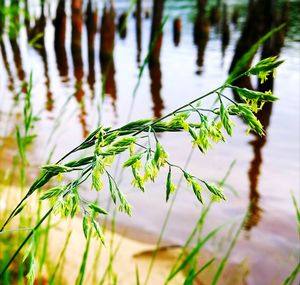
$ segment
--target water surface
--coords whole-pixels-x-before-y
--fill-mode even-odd
[[[166,1],[163,13],[170,17],[164,27],[160,54],[155,63],[145,68],[132,106],[133,91],[138,81],[139,67],[147,55],[151,33],[152,1],[143,1],[141,15],[129,15],[126,28],[118,34],[118,25],[129,6],[129,1],[117,0],[114,8],[107,7],[105,11],[102,4],[84,5],[84,18],[68,1],[57,10],[56,2],[46,7],[43,17],[39,4],[29,0],[30,13],[38,20],[31,19],[31,26],[22,26],[18,37],[10,40],[5,32],[1,44],[0,75],[0,174],[3,179],[9,177],[17,150],[15,139],[15,125],[21,124],[22,98],[25,87],[23,82],[28,81],[31,72],[33,79],[33,109],[40,119],[36,124],[37,138],[29,150],[30,164],[29,176],[33,179],[37,172],[37,166],[44,164],[51,150],[55,147],[52,162],[81,142],[85,136],[100,123],[109,126],[120,126],[130,119],[157,118],[222,84],[226,79],[240,40],[246,34],[245,44],[255,38],[255,26],[246,31],[248,5],[247,1],[227,1],[226,16],[224,7],[217,6],[220,18],[210,12],[214,9],[215,1],[208,1],[205,18],[197,18],[198,9],[194,1]],[[190,140],[186,134],[166,134],[159,136],[170,155],[172,162],[182,165],[187,164],[190,172],[206,180],[215,181],[222,179],[231,163],[236,161],[225,187],[228,201],[214,205],[208,217],[205,232],[225,222],[240,222],[250,204],[250,214],[246,226],[232,255],[232,262],[239,263],[247,259],[249,270],[245,277],[247,284],[278,284],[289,274],[299,257],[299,248],[295,212],[291,197],[291,190],[299,197],[300,143],[300,122],[299,113],[300,101],[299,73],[300,67],[299,14],[299,1],[290,1],[287,6],[281,1],[275,11],[277,22],[273,26],[288,19],[287,31],[272,50],[286,61],[279,69],[273,83],[273,92],[281,99],[273,105],[266,106],[260,116],[266,130],[266,135],[263,139],[252,134],[246,135],[246,125],[237,120],[233,138],[228,138],[226,144],[217,145],[205,155],[194,150],[190,160]],[[149,184],[145,194],[131,188],[129,174],[117,172],[121,182],[121,187],[133,205],[133,218],[120,214],[117,219],[122,228],[129,228],[127,234],[135,238],[154,237],[158,235],[170,203],[165,203],[165,183],[163,175],[156,184]],[[202,208],[186,184],[182,183],[164,236],[165,242],[182,244],[194,226]],[[108,200],[108,193],[104,191],[99,198],[104,205]],[[197,33],[198,39],[193,37],[197,19],[201,19]],[[209,98],[202,104],[210,107],[215,98]],[[251,83],[253,88],[262,88],[254,79]],[[90,198],[94,197],[88,188],[84,195]],[[174,34],[174,27],[181,27],[179,34]],[[257,15],[259,21],[268,15]],[[15,183],[17,174],[8,182]],[[217,248],[217,244],[212,243],[211,249]],[[105,100],[101,106],[102,92]],[[253,60],[258,60],[262,51]],[[137,28],[138,19],[142,25]],[[41,32],[41,37],[35,38]],[[264,24],[257,22],[257,26]]]

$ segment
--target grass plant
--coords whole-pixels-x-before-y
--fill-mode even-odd
[[[273,102],[278,99],[270,92],[260,92],[234,86],[234,82],[244,76],[255,76],[261,78],[267,73],[273,72],[283,62],[274,57],[263,59],[255,65],[244,71],[249,61],[254,55],[261,44],[282,28],[282,26],[273,30],[261,39],[244,55],[226,81],[222,85],[182,106],[170,113],[158,119],[146,119],[130,122],[116,129],[100,126],[94,131],[79,145],[53,164],[48,163],[42,167],[41,174],[25,193],[27,159],[26,152],[28,146],[34,141],[33,128],[37,119],[33,114],[31,101],[32,79],[31,74],[25,97],[23,113],[23,126],[16,129],[18,148],[20,160],[20,186],[23,197],[3,222],[0,231],[0,237],[10,232],[6,228],[12,223],[15,217],[25,215],[26,203],[36,193],[39,197],[35,224],[31,229],[29,222],[21,219],[21,225],[28,227],[26,231],[19,230],[20,244],[13,252],[6,250],[1,257],[0,280],[9,285],[13,279],[10,269],[15,261],[21,265],[18,272],[18,284],[32,284],[36,281],[42,285],[43,269],[48,261],[47,255],[49,236],[52,226],[52,214],[59,215],[63,218],[74,218],[81,212],[83,233],[87,239],[75,284],[80,285],[85,283],[88,278],[94,284],[118,284],[118,273],[114,266],[114,261],[117,257],[121,242],[115,244],[115,235],[116,209],[129,215],[132,213],[132,207],[126,196],[120,188],[120,181],[116,178],[117,172],[112,176],[110,168],[116,160],[119,167],[122,163],[122,171],[132,170],[132,186],[145,192],[149,182],[155,182],[158,175],[166,168],[166,201],[171,200],[170,206],[158,239],[143,283],[136,265],[136,285],[148,284],[178,190],[182,181],[186,181],[199,203],[203,204],[205,192],[210,195],[210,202],[203,207],[198,220],[191,234],[182,248],[169,273],[164,284],[170,284],[179,273],[186,272],[185,285],[192,284],[202,272],[215,262],[214,257],[199,267],[197,262],[200,251],[224,226],[219,226],[202,238],[204,224],[208,213],[215,201],[227,200],[222,189],[234,163],[230,167],[223,180],[216,184],[211,183],[188,172],[187,167],[173,164],[157,134],[170,132],[185,133],[191,138],[192,147],[204,153],[212,148],[213,143],[223,142],[233,134],[234,119],[239,117],[244,120],[250,131],[262,136],[265,130],[254,114],[266,102]],[[101,264],[101,252],[106,243],[104,235],[106,227],[101,228],[99,216],[105,218],[109,213],[96,201],[87,201],[80,196],[79,187],[85,183],[90,183],[93,190],[99,191],[106,187],[110,191],[111,200],[115,206],[109,248],[109,260],[102,276],[98,276],[96,270]],[[63,265],[72,232],[69,230],[55,266],[48,273],[48,284],[60,284],[58,276],[59,270]],[[212,283],[216,285],[220,278],[243,227],[243,220],[217,270]],[[100,240],[93,264],[93,274],[87,275],[87,264],[93,235]],[[153,43],[140,69],[138,80],[133,92],[133,103],[144,69],[149,61],[149,55],[153,50]],[[208,96],[215,96],[216,108],[202,108],[203,103]],[[292,284],[300,270],[299,263],[283,284]],[[76,160],[64,162],[70,156],[82,151],[89,153]],[[237,93],[241,101],[232,100],[225,94],[230,89]],[[181,179],[176,187],[173,181],[173,172],[181,173]],[[294,202],[300,227],[299,210],[295,197]],[[18,255],[23,252],[23,262],[17,262]],[[71,180],[64,177],[72,173],[76,177]],[[128,157],[123,161],[119,158],[126,153]],[[129,11],[131,11],[136,1],[132,0]],[[166,17],[161,26],[161,31],[166,23]],[[49,141],[56,130],[51,131]],[[50,205],[49,209],[45,213],[44,209]],[[54,187],[47,187],[51,182]],[[42,227],[45,221],[47,226]]]

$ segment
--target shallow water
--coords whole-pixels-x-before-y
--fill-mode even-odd
[[[34,177],[38,165],[44,164],[51,150],[56,146],[52,160],[54,161],[80,142],[87,133],[95,128],[100,120],[105,125],[119,126],[123,124],[130,118],[159,117],[194,98],[222,84],[227,77],[229,68],[246,19],[247,1],[228,1],[228,26],[230,34],[228,45],[222,50],[222,26],[211,25],[207,42],[195,45],[193,39],[193,23],[197,10],[192,1],[166,1],[165,14],[170,16],[164,28],[162,49],[158,65],[151,69],[145,68],[132,108],[133,91],[137,83],[139,70],[136,28],[136,18],[129,15],[125,40],[115,33],[112,69],[99,59],[100,43],[99,18],[102,14],[102,6],[98,5],[97,27],[94,31],[94,42],[91,36],[94,27],[83,25],[81,44],[72,50],[71,21],[71,10],[67,1],[66,33],[65,46],[60,41],[54,49],[55,30],[52,22],[57,8],[53,3],[46,13],[44,37],[30,46],[25,27],[21,28],[20,35],[15,43],[4,34],[0,71],[0,174],[3,178],[9,176],[14,156],[17,152],[15,140],[15,125],[19,124],[22,110],[16,98],[21,97],[22,81],[32,73],[33,79],[33,109],[40,119],[36,124],[37,139],[30,149],[30,176]],[[295,212],[291,197],[291,190],[299,197],[300,143],[300,120],[299,113],[300,101],[299,72],[300,68],[299,43],[299,1],[291,1],[289,11],[289,30],[279,54],[286,61],[278,70],[274,83],[274,93],[281,99],[270,108],[266,108],[262,118],[266,128],[266,137],[261,139],[251,134],[245,136],[246,128],[242,121],[237,121],[233,137],[228,139],[226,144],[215,145],[205,156],[194,150],[187,167],[191,173],[204,179],[214,181],[222,179],[231,163],[236,161],[227,182],[226,192],[228,201],[215,204],[209,214],[205,232],[225,222],[240,222],[251,202],[250,217],[231,258],[233,263],[247,259],[249,270],[245,277],[248,284],[279,284],[289,273],[299,257],[299,248]],[[127,173],[120,174],[121,186],[133,206],[133,218],[119,214],[117,220],[122,227],[129,227],[127,234],[135,238],[158,235],[170,203],[165,203],[163,176],[157,184],[149,185],[145,195],[131,188]],[[165,242],[182,244],[197,221],[201,208],[191,191],[182,183],[164,236]],[[190,151],[190,140],[185,134],[159,136],[170,154],[172,162],[182,165],[186,165]],[[151,18],[147,19],[143,12],[151,12],[151,1],[143,1],[140,60],[146,57],[150,38]],[[173,20],[180,15],[182,28],[178,47],[173,43]],[[109,28],[129,6],[129,1],[118,0],[115,8],[116,18],[107,24]],[[237,27],[229,21],[237,3],[241,9]],[[103,73],[106,77],[104,105],[100,107]],[[30,13],[39,15],[39,6],[32,0]],[[214,242],[211,247],[221,253],[227,248]],[[99,199],[103,204],[108,202],[108,193],[102,192]],[[215,99],[209,98],[202,105],[210,106]],[[90,53],[93,49],[87,44],[89,39],[94,45],[94,55]],[[94,195],[87,190],[84,195],[91,199]],[[211,9],[213,2],[209,1],[207,10]],[[225,230],[224,239],[229,240]],[[107,37],[114,35],[113,31]]]

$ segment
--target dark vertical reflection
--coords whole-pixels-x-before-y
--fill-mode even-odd
[[[114,77],[115,73],[115,68],[113,54],[114,49],[115,31],[115,13],[114,9],[112,5],[111,4],[109,8],[105,5],[101,22],[101,32],[100,55],[100,59],[102,79],[103,88],[103,92],[108,95],[111,96],[114,109],[115,109],[115,103],[117,96],[116,85]]]
[[[257,113],[257,117],[261,122],[265,130],[265,136],[261,137],[255,134],[255,138],[251,143],[253,149],[254,157],[251,162],[249,171],[250,189],[249,200],[250,198],[250,213],[249,218],[244,227],[248,230],[257,225],[260,219],[262,210],[259,206],[259,202],[260,196],[258,186],[260,171],[263,161],[262,150],[267,140],[267,129],[270,123],[270,119],[272,112],[272,103],[266,103],[261,110]],[[265,23],[267,30],[270,30],[276,26],[280,25],[282,23],[287,22],[287,11],[288,9],[287,2],[284,3],[280,14],[276,12],[275,1],[268,1],[266,6]],[[282,30],[274,35],[273,37],[264,44],[261,56],[262,59],[272,56],[278,56],[284,43],[284,38],[286,34],[286,30]],[[264,83],[258,82],[258,90],[262,92],[273,90],[274,82],[272,74]]]
[[[151,86],[150,86],[153,103],[154,104],[153,109],[154,117],[159,119],[162,115],[162,111],[164,107],[162,98],[160,93],[162,85],[161,79],[162,75],[161,72],[160,63],[158,60],[157,62],[149,64],[149,69],[151,82]]]
[[[141,59],[142,41],[142,0],[137,0],[136,7],[136,34],[137,52],[137,63],[139,64]]]
[[[160,61],[159,60],[162,42],[163,34],[161,30],[161,26],[163,15],[164,4],[164,0],[152,0],[154,1],[153,6],[151,32],[149,49],[152,44],[153,48],[150,54],[149,61],[150,62]]]
[[[86,18],[86,23],[88,38],[88,67],[89,65],[88,81],[90,88],[92,91],[93,94],[94,92],[95,76],[95,37],[97,30],[97,20],[98,16],[97,14],[97,10],[93,10],[92,4],[91,0],[89,0],[87,7]]]
[[[163,34],[161,30],[161,26],[162,22],[164,6],[164,0],[154,0],[153,8],[150,43],[149,48],[153,47],[152,48],[149,58],[149,68],[151,84],[151,94],[152,94],[154,117],[158,118],[161,117],[163,108],[164,108],[163,103],[160,92],[162,87],[161,80],[160,55],[163,37]]]
[[[224,59],[226,49],[229,43],[230,39],[230,32],[229,28],[228,19],[227,5],[225,4],[223,4],[222,15],[221,36],[222,48],[222,56]]]
[[[24,22],[26,29],[28,37],[29,37],[30,31],[30,17],[28,5],[28,0],[24,0],[24,5],[25,15]]]
[[[264,18],[265,8],[268,2],[273,0],[250,0],[248,6],[248,11],[247,18],[243,30],[239,39],[237,43],[234,55],[231,64],[229,71],[232,71],[234,67],[238,61],[250,48],[254,43],[258,41],[258,39],[262,37],[267,31]],[[235,82],[236,85],[251,88],[251,83],[249,77],[243,77]],[[252,59],[250,59],[248,66],[244,69],[247,70],[251,63]]]
[[[3,35],[5,23],[5,15],[4,13],[0,13],[0,48],[3,60],[4,66],[6,70],[8,77],[8,89],[11,91],[15,90],[14,89],[14,82],[11,70],[9,64],[6,51],[5,45],[3,41]],[[4,11],[5,9],[5,0],[0,0],[0,11]]]
[[[49,112],[53,110],[53,95],[51,91],[50,85],[49,68],[48,64],[46,48],[45,43],[45,36],[46,18],[44,14],[42,8],[42,13],[40,17],[36,22],[34,27],[31,33],[33,37],[37,37],[37,39],[34,45],[40,55],[41,56],[44,67],[45,82],[46,90],[46,108]]]
[[[84,93],[82,84],[83,74],[83,63],[81,49],[82,23],[83,25],[82,6],[82,0],[72,0],[72,6],[71,4],[72,14],[72,23],[71,46],[71,52],[73,61],[75,82],[75,97],[80,105],[80,113],[79,117],[82,127],[83,137],[87,136],[89,132],[87,127],[86,118],[86,114],[84,102]]]
[[[173,24],[173,40],[174,44],[176,47],[179,46],[181,34],[181,25],[182,27],[181,19],[182,18],[178,17],[174,19]]]
[[[205,14],[205,9],[207,2],[207,0],[197,0],[197,14],[196,19],[194,25],[194,43],[196,44],[197,48],[197,63],[198,69],[196,73],[199,74],[203,73],[202,72],[202,68],[204,63],[204,54],[206,46],[208,41],[209,35],[209,28],[210,30],[209,22]]]
[[[54,46],[55,50],[57,67],[59,71],[60,76],[65,80],[63,81],[67,81],[68,73],[68,68],[67,55],[65,46],[66,26],[65,0],[59,0],[58,5],[56,11],[56,16],[53,22],[54,26]]]
[[[10,38],[10,43],[12,48],[13,56],[13,57],[17,71],[17,73],[19,80],[24,81],[25,79],[25,72],[23,69],[21,56],[21,52],[16,38]]]
[[[118,32],[120,36],[121,39],[125,39],[127,35],[127,12],[123,12],[119,17],[118,22]]]
[[[236,27],[237,26],[239,17],[240,15],[239,7],[236,5],[235,5],[232,15],[231,19],[232,25],[233,23]]]
[[[281,9],[281,14],[276,13],[276,1],[272,0],[266,0],[262,1],[251,1],[249,5],[249,15],[240,39],[237,45],[231,68],[232,70],[234,62],[237,62],[240,57],[244,53],[240,50],[248,50],[263,34],[282,23],[287,21],[287,7],[286,2]],[[258,224],[261,218],[262,210],[259,205],[260,196],[259,191],[259,178],[263,160],[262,151],[267,139],[267,129],[268,129],[272,112],[272,103],[266,103],[261,110],[257,113],[257,117],[261,122],[265,131],[265,136],[261,137],[253,133],[254,138],[250,143],[252,146],[254,156],[250,164],[249,173],[248,171],[250,185],[249,200],[249,215],[245,225],[245,230],[250,230]],[[284,42],[286,31],[283,30],[278,33],[274,34],[263,46],[261,57],[262,59],[272,56],[279,55]],[[273,78],[272,74],[264,83],[258,82],[258,90],[263,92],[273,90]],[[250,80],[244,78],[235,83],[241,86],[253,89]],[[251,24],[255,21],[256,25]]]
[[[45,15],[45,0],[40,0],[41,8],[41,14],[44,15]]]
[[[213,6],[212,7],[210,11],[210,17],[209,21],[210,19],[210,23],[213,27],[214,26],[219,24],[220,16],[220,12],[221,0],[218,0],[216,4]]]
[[[14,81],[13,77],[8,60],[5,46],[1,36],[0,41],[0,47],[3,61],[4,65],[5,68],[8,76],[8,89],[13,92],[15,88],[14,85]]]
[[[14,62],[16,67],[18,79],[23,82],[22,87],[22,92],[26,92],[25,73],[22,63],[21,53],[17,39],[18,34],[19,18],[19,14],[15,12],[12,12],[10,16],[9,31],[9,39],[12,49]],[[14,11],[18,11],[19,4],[19,0],[12,0],[10,4],[10,8]]]

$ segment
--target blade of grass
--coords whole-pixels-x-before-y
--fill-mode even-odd
[[[168,282],[174,278],[179,272],[185,268],[194,257],[195,256],[196,256],[200,249],[213,237],[218,233],[223,226],[220,226],[210,232],[207,236],[202,239],[197,245],[177,268],[168,276],[167,281]]]
[[[49,280],[49,285],[53,285],[56,283],[54,283],[57,272],[63,259],[65,255],[65,253],[67,249],[72,232],[71,230],[70,230],[65,241],[64,245],[59,257],[58,262],[57,262],[54,270]]]
[[[140,281],[139,272],[138,265],[136,265],[136,271],[135,269],[136,277],[136,285],[140,285],[141,284]]]
[[[172,210],[175,203],[176,198],[178,194],[178,191],[176,191],[172,199],[168,210],[163,223],[158,239],[155,245],[155,248],[152,255],[149,267],[148,268],[146,278],[144,284],[145,285],[148,283],[156,258],[161,242],[167,226],[169,219],[171,215]],[[190,152],[188,157],[185,163],[184,168],[185,169],[187,168],[190,161],[192,157],[193,152],[193,148]],[[184,178],[184,177],[182,174],[176,188],[179,189],[180,186]]]
[[[207,206],[203,207],[201,214],[192,232],[185,243],[182,249],[175,262],[170,271],[171,272],[173,272],[184,255],[187,251],[187,249],[198,232],[199,237],[200,236],[208,213],[210,209],[213,204],[213,200],[211,200]],[[236,162],[236,160],[234,160],[230,165],[225,175],[222,180],[218,182],[218,186],[221,187],[225,184]]]
[[[291,273],[282,284],[285,285],[292,285],[299,274],[300,272],[300,261]]]
[[[86,243],[86,244],[84,252],[82,259],[81,265],[77,276],[75,284],[78,285],[82,285],[84,280],[86,267],[88,255],[90,248],[90,243],[92,234],[92,230],[90,228],[89,230],[88,237]]]
[[[45,235],[43,244],[42,253],[39,262],[39,268],[38,272],[39,276],[41,275],[43,266],[45,264],[47,253],[47,249],[48,245],[49,235],[51,224],[51,214],[48,219],[45,231]],[[39,232],[40,234],[40,231]]]
[[[183,285],[192,285],[194,281],[198,276],[201,272],[202,272],[207,268],[214,262],[215,258],[213,258],[210,260],[202,266],[199,270],[192,274],[188,275]]]
[[[239,74],[244,71],[244,70],[247,66],[249,62],[256,53],[259,47],[268,39],[274,34],[282,29],[285,25],[286,24],[283,24],[273,29],[262,37],[253,45],[250,48],[240,59],[236,64],[233,69],[233,70],[229,75],[226,81],[227,84],[231,84],[232,82],[236,81],[235,77]]]
[[[292,285],[295,280],[299,274],[300,272],[300,262],[298,262],[298,263],[295,267],[291,273],[285,280],[282,284],[285,285]],[[299,236],[300,236],[300,211],[297,200],[293,192],[292,194],[292,198],[295,209],[296,210],[297,224]],[[298,258],[299,260],[299,257]]]
[[[230,245],[225,255],[221,261],[221,262],[213,279],[212,284],[212,285],[216,285],[219,280],[224,269],[228,261],[232,251],[234,248],[243,229],[244,224],[248,217],[249,211],[248,209],[236,233],[235,234],[234,238],[230,244]]]

